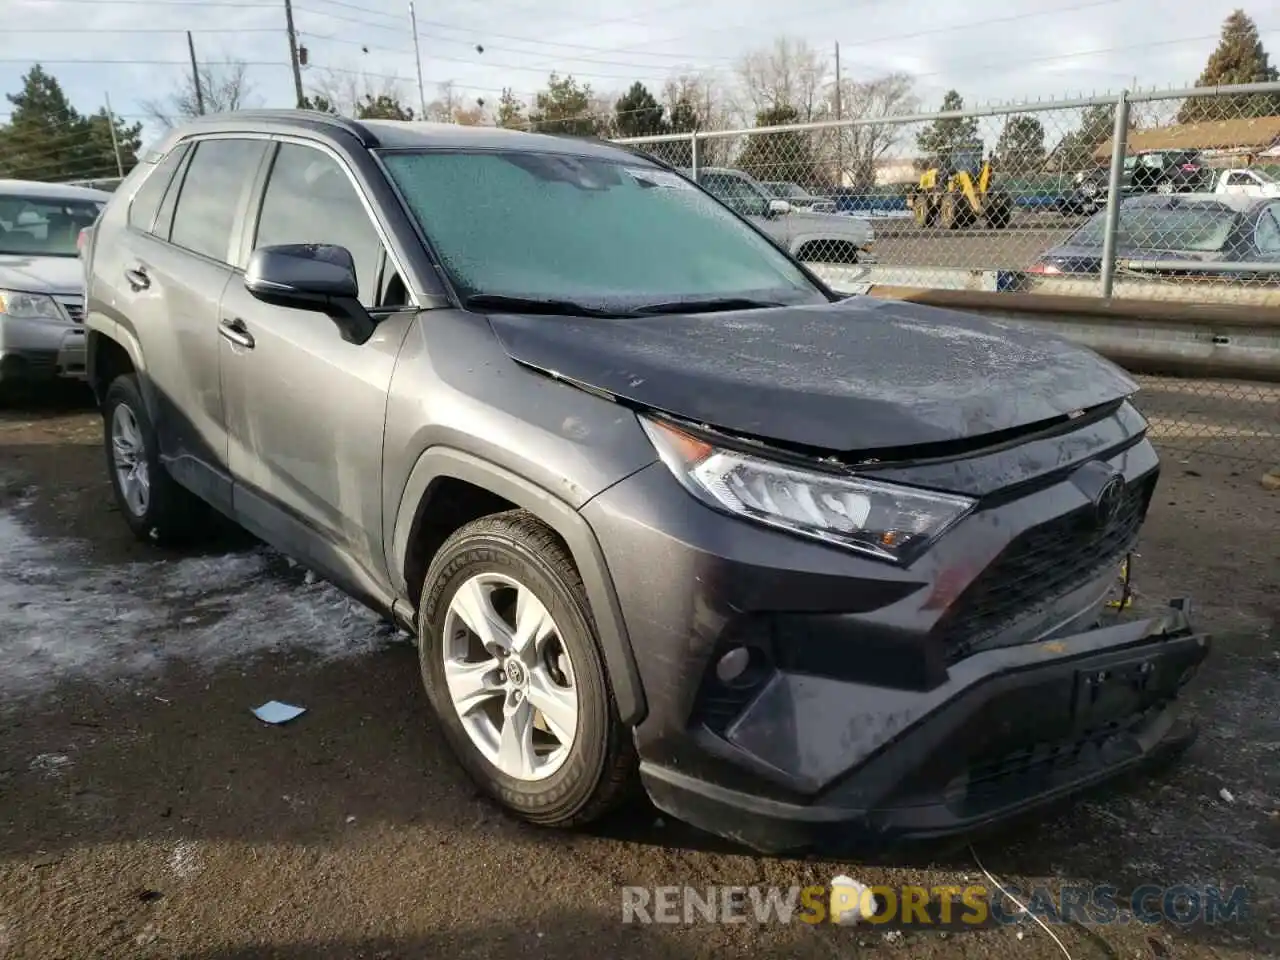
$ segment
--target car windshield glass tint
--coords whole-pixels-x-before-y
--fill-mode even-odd
[[[101,210],[102,204],[89,200],[47,198],[9,195],[0,197],[0,255],[41,256],[57,256],[74,257],[78,255],[77,238],[81,229],[92,226]]]
[[[786,303],[820,302],[824,299],[798,268],[767,241],[681,177],[640,160],[620,162],[549,153],[512,152],[424,151],[386,153],[384,162],[460,293],[542,298],[619,308],[672,300],[740,297]]]
[[[1215,205],[1201,207],[1163,208],[1148,206],[1122,206],[1117,236],[1118,247],[1131,250],[1162,250],[1204,252],[1216,252],[1223,248],[1239,215],[1225,207]],[[1099,213],[1070,240],[1072,246],[1102,247],[1105,224],[1105,213]]]

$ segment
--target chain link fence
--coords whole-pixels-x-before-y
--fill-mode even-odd
[[[648,137],[621,141],[685,171],[807,263],[826,268],[826,277],[886,288],[1034,294],[1108,300],[1115,309],[1114,336],[1143,338],[1144,369],[1160,368],[1162,348],[1175,361],[1186,359],[1189,343],[1222,353],[1230,349],[1280,378],[1280,82],[994,107],[952,112]],[[1144,377],[1140,401],[1151,419],[1153,435],[1169,448],[1280,465],[1280,389],[1251,380]],[[1181,326],[1158,334],[1123,325],[1126,305],[1150,310],[1153,301]],[[1223,336],[1213,327],[1223,308],[1258,325]]]

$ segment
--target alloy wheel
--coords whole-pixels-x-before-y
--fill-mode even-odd
[[[145,516],[150,500],[150,485],[149,468],[144,440],[136,416],[128,405],[122,403],[115,406],[111,423],[111,440],[113,461],[118,487],[131,514],[136,517]]]
[[[551,776],[565,763],[577,734],[579,703],[572,664],[551,614],[529,587],[502,573],[480,573],[463,582],[454,595],[444,618],[442,644],[444,674],[451,700],[466,732],[476,749],[501,772],[519,781],[537,781]]]

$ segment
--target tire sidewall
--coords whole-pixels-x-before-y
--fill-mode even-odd
[[[611,702],[590,616],[546,560],[517,538],[491,533],[475,533],[443,548],[428,571],[419,616],[419,656],[424,685],[451,747],[469,774],[486,792],[528,819],[552,821],[567,819],[590,801],[605,768],[612,717]],[[449,604],[458,588],[471,577],[486,572],[501,573],[530,588],[551,614],[572,665],[578,700],[578,727],[568,758],[553,775],[538,781],[522,781],[505,774],[480,753],[465,730],[450,697],[444,675],[441,631]]]

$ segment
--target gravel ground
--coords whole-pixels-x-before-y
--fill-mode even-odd
[[[639,803],[589,833],[544,832],[515,823],[478,798],[445,751],[421,691],[412,648],[339,593],[244,537],[230,534],[201,553],[170,554],[131,540],[109,500],[97,422],[76,397],[0,417],[0,958],[98,957],[284,958],[844,956],[1050,958],[1063,954],[1034,924],[950,934],[791,924],[639,926],[620,923],[622,885],[806,885],[846,873],[870,884],[960,885],[983,880],[969,849],[929,849],[869,864],[753,856],[682,827]],[[1124,894],[1144,884],[1248,886],[1248,914],[1229,924],[1066,924],[1054,928],[1074,958],[1251,958],[1277,955],[1280,893],[1280,656],[1277,652],[1280,497],[1257,483],[1264,466],[1191,458],[1170,455],[1135,567],[1142,604],[1189,592],[1216,647],[1186,703],[1203,735],[1179,764],[974,842],[984,866],[1008,885],[1110,884]],[[285,727],[264,727],[248,710],[270,698],[305,705],[309,712]]]

